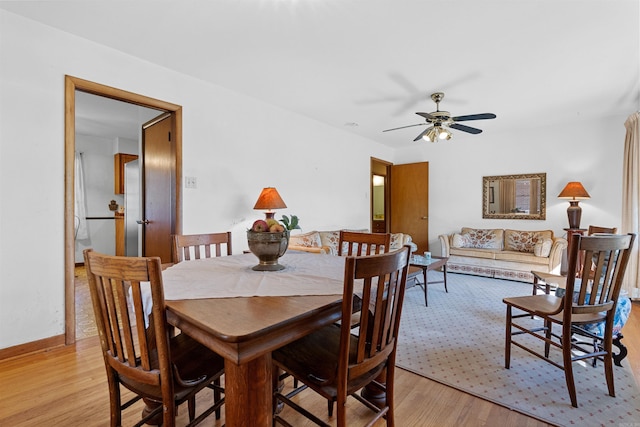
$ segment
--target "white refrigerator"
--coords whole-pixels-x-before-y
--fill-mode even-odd
[[[140,164],[139,159],[125,163],[125,193],[124,198],[125,238],[125,256],[140,256],[142,247],[141,234],[141,229],[142,225],[139,225],[137,221],[142,219],[141,213],[142,211],[140,168]]]

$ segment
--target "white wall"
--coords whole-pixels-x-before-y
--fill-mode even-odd
[[[621,227],[622,186],[622,163],[625,133],[624,122],[627,116],[603,118],[600,122],[568,122],[555,128],[538,128],[522,129],[516,132],[494,132],[468,136],[458,132],[450,141],[421,144],[395,152],[394,162],[399,163],[422,161],[430,161],[429,201],[430,205],[429,222],[430,248],[433,253],[440,253],[439,235],[458,231],[463,226],[487,228],[504,228],[533,230],[550,229],[558,236],[566,235],[563,229],[568,227],[566,209],[569,205],[568,201],[557,199],[558,195],[568,181],[581,181],[592,198],[579,202],[582,209],[581,227],[586,227],[590,224]],[[546,220],[502,220],[482,218],[482,176],[533,173],[547,173],[547,199]]]
[[[73,76],[171,102],[183,106],[183,176],[197,177],[198,189],[184,189],[184,233],[232,230],[235,253],[247,247],[244,232],[251,222],[264,214],[251,210],[263,186],[276,186],[289,208],[277,213],[298,214],[303,230],[369,226],[370,195],[369,172],[371,156],[396,163],[430,161],[430,249],[438,254],[437,236],[466,226],[532,229],[548,228],[562,236],[568,203],[555,198],[567,181],[580,180],[593,197],[580,203],[583,208],[582,224],[620,225],[622,149],[625,117],[608,117],[599,122],[568,123],[553,129],[524,129],[467,136],[458,132],[450,142],[422,144],[396,151],[252,99],[157,66],[0,10],[0,238],[0,349],[64,333],[64,74]],[[482,220],[481,209],[482,175],[547,172],[547,221]]]
[[[263,186],[276,186],[289,208],[278,213],[298,214],[304,229],[339,226],[369,227],[369,190],[370,156],[387,159],[393,155],[390,149],[252,99],[157,66],[0,10],[0,32],[2,63],[0,70],[0,257],[0,349],[64,333],[64,74],[70,75],[174,103],[183,106],[183,173],[197,178],[198,188],[184,190],[184,233],[231,230],[234,234],[234,252],[246,247],[245,230],[254,219],[263,217],[263,213],[251,210]]]

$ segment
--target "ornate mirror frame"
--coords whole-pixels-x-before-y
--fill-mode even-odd
[[[506,175],[498,176],[487,176],[483,177],[483,200],[482,217],[490,219],[515,219],[546,220],[546,173],[536,173],[534,174]],[[500,212],[500,189],[507,186],[514,189],[514,199],[511,206],[515,204],[514,208],[504,212]],[[532,204],[530,198],[531,191],[538,195]],[[524,206],[528,202],[529,209],[520,209],[520,205]],[[517,194],[515,187],[521,188],[520,194]]]

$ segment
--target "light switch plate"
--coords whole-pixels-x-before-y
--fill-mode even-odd
[[[195,177],[185,177],[185,188],[197,188],[197,178]]]

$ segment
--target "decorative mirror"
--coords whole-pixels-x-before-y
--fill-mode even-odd
[[[507,175],[499,176],[489,176],[483,177],[483,218],[500,219],[522,219],[545,220],[546,216],[546,172],[536,174]]]

